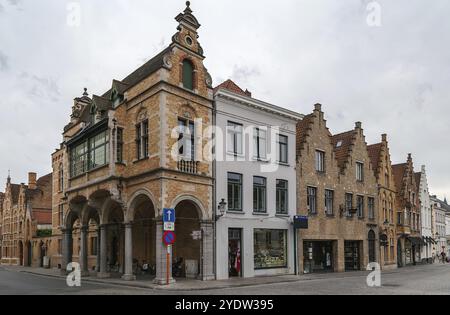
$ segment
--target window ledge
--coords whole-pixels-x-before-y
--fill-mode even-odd
[[[284,214],[278,213],[274,216],[279,217],[288,218],[291,216],[288,214]]]
[[[253,212],[252,214],[256,216],[269,216],[269,214],[265,212]]]
[[[277,161],[277,164],[281,166],[290,167],[290,164],[288,163]]]
[[[333,214],[326,214],[326,217],[329,218],[335,218],[335,215]]]
[[[245,158],[245,155],[243,154],[238,153],[230,152],[227,151],[227,156],[229,156],[241,158]]]
[[[253,157],[252,160],[256,162],[267,163],[271,162],[270,161],[269,159],[265,158],[261,158]]]
[[[126,166],[126,163],[124,162],[116,162],[115,164],[117,165]]]
[[[138,159],[134,159],[133,161],[133,165],[134,164],[144,161],[149,160],[149,157],[145,157],[145,158]]]
[[[230,214],[234,214],[241,215],[245,215],[245,212],[244,211],[230,210],[225,213]]]

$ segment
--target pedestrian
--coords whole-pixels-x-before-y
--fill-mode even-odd
[[[445,264],[446,260],[446,255],[444,251],[442,251],[441,255],[442,259],[442,263]]]

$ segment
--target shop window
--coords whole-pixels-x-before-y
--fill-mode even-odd
[[[254,262],[255,270],[275,268],[287,268],[287,230],[276,230],[256,229],[254,232]]]

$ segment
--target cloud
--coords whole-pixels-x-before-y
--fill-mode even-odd
[[[0,72],[3,71],[5,71],[9,69],[8,56],[6,56],[1,50],[0,52]]]
[[[260,0],[256,7],[253,1],[240,2],[236,11],[237,0],[197,0],[191,6],[200,22],[199,38],[206,55],[205,64],[217,84],[229,77],[253,92],[254,97],[307,115],[317,101],[322,103],[331,132],[335,133],[353,128],[355,121],[362,121],[368,143],[379,141],[381,133],[388,133],[393,162],[405,162],[407,154],[412,151],[416,167],[426,163],[432,191],[442,194],[450,190],[450,169],[447,162],[450,150],[445,137],[449,133],[450,67],[448,60],[449,42],[441,39],[450,37],[450,21],[446,16],[450,9],[449,0],[434,0],[432,5],[422,0],[379,1],[382,9],[382,27],[369,27],[366,22],[368,0],[285,0],[274,5],[272,0]],[[48,170],[50,155],[61,140],[61,130],[68,121],[73,98],[81,95],[83,87],[88,86],[90,93],[101,94],[110,88],[111,80],[123,78],[168,45],[177,25],[173,18],[185,8],[183,3],[173,1],[113,0],[106,6],[100,1],[79,0],[82,16],[80,27],[67,27],[66,1],[41,0],[37,1],[0,0],[0,9],[21,8],[2,15],[0,22],[0,40],[3,50],[0,54],[0,109],[0,146],[9,152],[0,156],[0,178],[6,178],[8,166],[25,181],[28,170]],[[32,152],[32,158],[26,159],[24,151]]]

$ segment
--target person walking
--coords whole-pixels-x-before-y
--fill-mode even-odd
[[[441,256],[443,265],[444,263],[445,265],[446,259],[446,255],[444,251],[442,251]]]

